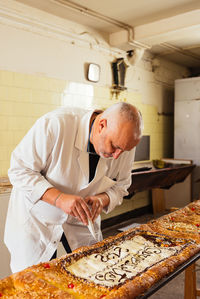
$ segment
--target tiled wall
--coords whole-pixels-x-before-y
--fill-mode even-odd
[[[143,114],[144,124],[144,134],[151,136],[151,144],[150,157],[151,159],[169,156],[171,152],[173,136],[173,121],[170,116],[158,116],[156,107],[151,105],[146,105],[141,102],[141,93],[124,91],[117,97],[112,95],[109,88],[105,87],[97,87],[93,85],[71,82],[34,75],[24,74],[0,70],[0,166],[0,176],[6,176],[10,161],[10,155],[12,151],[35,121],[39,117],[47,112],[63,105],[77,105],[88,108],[92,107],[105,108],[118,101],[127,101],[137,106]]]
[[[6,176],[9,167],[10,155],[12,151],[35,121],[39,117],[45,113],[58,107],[61,105],[61,96],[66,84],[65,81],[48,78],[5,71],[0,71],[0,176]]]
[[[55,79],[37,75],[31,75],[1,70],[0,73],[0,177],[7,176],[7,172],[10,162],[10,156],[12,151],[32,125],[33,125],[37,118],[49,111],[65,105],[85,107],[88,108],[94,107],[101,108],[106,108],[119,101],[127,101],[137,106],[142,113],[144,122],[144,135],[150,135],[150,159],[170,156],[172,151],[173,129],[173,121],[171,116],[159,116],[157,112],[157,107],[152,105],[143,104],[141,98],[141,94],[136,92],[126,91],[122,92],[119,96],[113,95],[108,87],[100,87],[90,84],[86,84]],[[127,211],[149,205],[150,199],[148,192],[140,192],[134,196],[133,200],[124,200],[123,205],[116,208],[110,215],[103,215],[103,219],[117,215]]]

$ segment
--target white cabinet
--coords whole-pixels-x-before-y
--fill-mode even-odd
[[[174,159],[188,159],[192,160],[196,167],[193,172],[192,177],[192,198],[197,200],[200,196],[200,182],[196,182],[200,177],[200,77],[196,77],[198,78],[193,78],[177,80],[175,82],[175,101],[174,142]]]
[[[188,101],[195,100],[200,100],[200,77],[196,77],[194,78],[180,79],[175,81],[175,101],[185,101],[190,100]]]
[[[175,102],[175,118],[174,127],[175,147],[174,152],[175,158],[188,159],[192,159],[194,164],[200,164],[200,101],[190,100],[192,101],[181,101]]]

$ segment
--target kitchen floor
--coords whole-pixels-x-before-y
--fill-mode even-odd
[[[184,297],[184,271],[175,278],[169,282],[163,287],[154,294],[148,298],[153,299],[183,299]],[[125,227],[133,223],[140,223],[138,224],[146,223],[150,220],[154,218],[153,214],[146,214],[144,215],[139,217],[133,218],[115,225],[111,227],[103,229],[103,238],[114,235],[118,234],[120,231],[117,229],[124,227]],[[197,267],[197,285],[200,289],[200,261],[196,263]],[[157,218],[162,215],[157,215],[156,219]]]

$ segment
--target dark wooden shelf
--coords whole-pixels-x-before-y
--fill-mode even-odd
[[[132,173],[132,181],[131,185],[128,190],[129,194],[128,198],[129,197],[131,197],[134,193],[139,192],[146,190],[150,190],[156,188],[168,189],[173,185],[177,183],[183,182],[187,176],[191,173],[195,166],[194,164],[187,164],[181,165],[183,164],[177,164],[179,165],[174,165],[171,167],[160,169],[153,169],[146,171],[136,172]]]

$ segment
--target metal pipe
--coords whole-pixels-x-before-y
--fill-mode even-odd
[[[150,48],[148,45],[141,43],[138,41],[134,40],[134,28],[128,24],[121,22],[110,17],[104,15],[88,8],[84,6],[77,4],[70,0],[51,0],[51,2],[61,5],[70,9],[74,11],[85,15],[105,22],[115,26],[119,28],[125,29],[128,33],[128,40],[131,46],[132,45],[134,49],[134,47],[148,49],[146,48]]]
[[[63,6],[67,7],[72,10],[91,17],[98,19],[116,26],[127,30],[132,29],[133,29],[133,27],[129,25],[106,16],[102,14],[88,8],[81,5],[77,4],[72,1],[68,0],[52,0],[50,1],[58,4],[58,3]]]
[[[159,45],[165,48],[174,51],[172,52],[177,52],[183,55],[190,57],[199,61],[200,60],[200,56],[196,54],[190,52],[190,51],[183,49],[180,48],[172,45],[168,43],[162,43]],[[164,54],[158,55],[161,56],[166,55],[166,53],[162,53]]]

